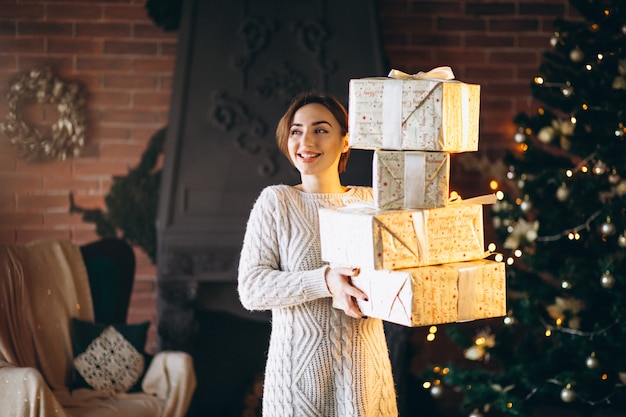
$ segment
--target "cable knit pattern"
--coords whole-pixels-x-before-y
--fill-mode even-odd
[[[319,234],[318,208],[323,207],[338,207],[354,201],[372,200],[371,187],[352,187],[344,194],[308,194],[286,185],[274,185],[263,190],[254,205],[248,222],[239,265],[238,290],[242,304],[249,310],[272,310],[272,331],[265,373],[263,400],[263,417],[391,417],[398,416],[390,362],[382,322],[377,319],[353,319],[333,307],[324,276],[328,265],[322,261]]]

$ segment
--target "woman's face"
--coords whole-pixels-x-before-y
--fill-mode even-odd
[[[317,103],[310,103],[298,109],[294,115],[290,130],[288,141],[288,147],[289,155],[295,167],[300,171],[301,175],[313,175],[320,176],[327,174],[338,174],[338,164],[341,153],[348,149],[348,143],[347,136],[342,136],[340,124],[326,107]]]

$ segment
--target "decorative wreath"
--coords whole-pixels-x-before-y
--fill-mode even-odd
[[[64,160],[69,156],[79,156],[85,141],[86,124],[85,107],[85,100],[79,86],[75,83],[67,83],[55,77],[49,68],[32,70],[20,76],[16,82],[11,85],[6,95],[9,110],[4,123],[0,123],[0,132],[17,148],[19,155],[30,161],[37,162],[55,158]],[[28,124],[22,117],[20,110],[24,103],[34,102],[41,104],[51,104],[55,106],[58,114],[58,118],[51,127],[51,134],[45,136],[35,127]]]

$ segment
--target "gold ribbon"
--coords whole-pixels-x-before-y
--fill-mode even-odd
[[[455,76],[450,66],[441,66],[432,69],[426,72],[421,71],[415,74],[410,74],[403,72],[399,70],[393,69],[389,72],[388,77],[396,79],[406,80],[411,79],[417,80],[422,79],[432,79],[449,80],[453,80]]]

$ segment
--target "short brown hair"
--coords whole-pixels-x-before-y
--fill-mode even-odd
[[[286,155],[290,162],[292,163],[288,150],[288,140],[295,113],[302,107],[308,104],[316,103],[322,105],[328,109],[338,122],[343,138],[348,132],[348,117],[347,112],[342,104],[333,96],[327,93],[309,92],[299,94],[295,97],[289,107],[279,121],[276,130],[276,139],[278,147],[282,153]],[[349,149],[341,154],[338,167],[338,172],[341,173],[345,171],[349,154]]]

